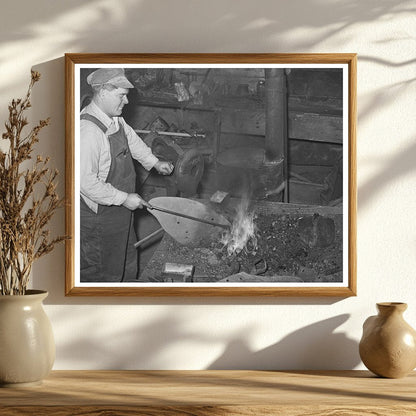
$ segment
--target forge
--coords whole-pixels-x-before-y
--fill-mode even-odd
[[[300,205],[263,201],[251,201],[233,198],[219,206],[208,201],[202,201],[230,221],[233,227],[228,231],[224,230],[221,238],[203,239],[193,244],[182,244],[165,232],[150,260],[146,265],[138,279],[142,282],[192,282],[196,283],[253,282],[327,282],[342,282],[342,209],[338,207],[307,207]],[[193,274],[169,273],[167,265],[183,266],[187,270],[192,267]]]

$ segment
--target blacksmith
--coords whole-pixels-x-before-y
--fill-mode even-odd
[[[151,150],[125,121],[121,116],[123,108],[128,102],[127,96],[130,88],[134,87],[126,77],[123,68],[100,68],[86,78],[93,91],[92,102],[81,111],[80,130],[80,183],[81,199],[80,204],[81,282],[115,282],[130,281],[137,278],[137,254],[134,245],[136,238],[133,226],[133,211],[143,207],[143,200],[135,190],[136,176],[133,162],[134,158],[147,170],[154,168],[161,174],[168,175],[172,173],[173,167],[172,163],[160,161],[152,154]]]

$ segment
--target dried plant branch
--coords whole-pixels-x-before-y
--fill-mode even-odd
[[[3,140],[9,141],[9,149],[4,152],[0,150],[0,295],[23,295],[27,288],[33,261],[52,251],[56,244],[64,240],[65,236],[50,238],[50,234],[46,227],[57,209],[63,205],[63,199],[59,198],[56,191],[58,171],[51,171],[48,166],[49,158],[37,157],[31,168],[23,169],[21,165],[31,159],[34,147],[39,140],[39,132],[50,123],[50,119],[41,120],[24,136],[24,129],[29,124],[24,114],[27,109],[31,107],[30,99],[33,86],[40,78],[40,74],[35,71],[31,71],[31,79],[26,96],[22,99],[12,100],[9,106],[9,117],[5,124],[5,131],[2,136]]]

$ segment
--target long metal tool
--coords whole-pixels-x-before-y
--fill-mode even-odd
[[[220,227],[226,229],[230,229],[230,225],[226,224],[222,224],[211,220],[200,218],[192,216],[164,208],[155,206],[151,204],[147,202],[142,204],[149,210],[155,210],[163,212],[169,214],[178,216],[184,218],[203,223],[211,225]]]

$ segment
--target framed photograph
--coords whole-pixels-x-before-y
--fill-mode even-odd
[[[66,232],[71,237],[66,244],[66,296],[355,296],[356,289],[356,54],[66,54]]]

